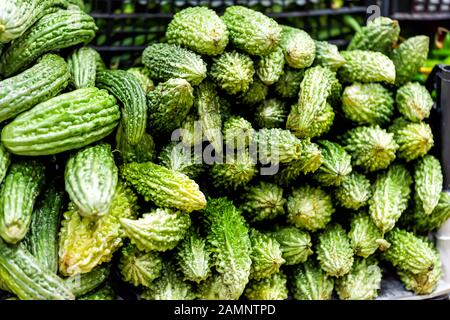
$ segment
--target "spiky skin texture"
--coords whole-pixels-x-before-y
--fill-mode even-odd
[[[134,75],[139,81],[145,93],[147,94],[155,88],[155,86],[152,80],[150,79],[148,69],[145,67],[133,67],[129,69],[126,71]]]
[[[407,119],[414,122],[419,122],[429,117],[431,109],[433,105],[433,100],[429,92],[425,87],[418,83],[410,82],[398,89],[396,96],[396,101],[397,107],[400,113]]]
[[[270,277],[272,275],[279,272],[281,265],[285,263],[285,261],[282,257],[282,252],[280,248],[280,244],[274,239],[268,235],[260,232],[255,229],[251,229],[249,235],[251,243],[251,252],[250,256],[252,261],[251,267],[250,278],[257,280]]]
[[[192,180],[187,176],[183,174],[150,162],[143,163],[130,163],[122,165],[120,169],[120,173],[123,179],[134,187],[138,193],[142,195],[146,201],[152,201],[158,206],[178,209],[189,213],[193,211],[203,209],[206,205],[206,199],[196,182]]]
[[[191,224],[191,220],[188,214],[178,211],[173,211],[169,209],[161,209],[159,208],[145,214],[140,218],[136,220],[121,218],[120,223],[126,235],[139,250],[148,252],[153,251],[162,251],[172,250],[184,237]]]
[[[258,280],[251,280],[247,286],[244,293],[244,297],[248,300],[286,300],[288,297],[287,281],[287,277],[281,271],[274,274],[269,277]]]
[[[210,266],[210,254],[207,249],[206,244],[206,240],[200,237],[196,230],[191,229],[180,243],[178,247],[177,256],[178,264],[186,280],[192,281],[198,283],[207,279],[211,275]]]
[[[145,289],[143,293],[141,294],[141,298],[145,300],[192,300],[196,298],[194,291],[191,284],[183,280],[183,275],[179,272],[178,272],[174,263],[170,261],[168,261],[163,264],[161,276],[153,282],[151,286]]]
[[[394,112],[394,100],[390,92],[380,84],[376,83],[360,84],[362,83],[356,83],[345,88],[342,98],[342,110],[347,118],[359,125],[383,125],[388,123]]]
[[[209,74],[215,83],[223,90],[230,95],[234,95],[238,93],[245,92],[248,90],[250,85],[253,81],[253,77],[255,70],[253,63],[250,57],[244,54],[234,51],[232,52],[225,52],[217,58],[215,58]]]
[[[396,69],[396,79],[395,83],[397,86],[401,86],[412,80],[417,72],[424,64],[428,56],[430,40],[428,36],[416,36],[408,39],[397,47],[392,53],[391,57]]]
[[[141,140],[137,145],[133,145],[129,144],[127,137],[122,128],[120,124],[116,134],[116,149],[118,153],[120,158],[124,163],[135,162],[142,162],[153,161],[156,156],[156,148],[154,140],[152,136],[145,132]]]
[[[226,9],[222,18],[228,29],[231,43],[241,50],[250,55],[264,56],[274,51],[280,41],[281,35],[281,28],[276,21],[259,12],[240,6],[231,6]]]
[[[314,62],[314,65],[318,65],[329,68],[331,71],[336,71],[346,63],[345,59],[341,55],[337,46],[330,43],[326,41],[315,41],[316,50],[316,54]]]
[[[193,89],[190,84],[186,80],[179,78],[174,78],[167,81],[159,83],[154,90],[147,95],[148,117],[148,128],[152,134],[157,136],[171,134],[173,130],[179,128],[193,106],[194,100]]]
[[[387,241],[383,239],[383,234],[381,230],[377,227],[369,215],[365,213],[361,212],[352,217],[350,225],[350,230],[348,234],[355,255],[365,258],[369,257],[373,254],[379,249],[382,251],[386,250],[390,245]]]
[[[334,286],[334,279],[326,274],[316,262],[308,261],[305,263],[298,266],[295,270],[291,279],[292,291],[293,298],[296,300],[331,300]]]
[[[397,153],[398,157],[407,161],[411,161],[426,155],[433,146],[434,142],[433,134],[431,128],[428,124],[423,122],[417,123],[413,123],[408,121],[403,118],[398,118],[393,123],[391,127],[389,127],[389,132],[393,132],[395,141],[399,147]]]
[[[207,69],[205,63],[200,56],[188,50],[172,44],[162,43],[157,43],[151,45],[144,50],[142,57],[143,64],[148,68],[151,79],[166,81],[172,78],[181,78],[187,80],[191,85],[195,86],[201,83],[206,76]]]
[[[310,138],[319,137],[329,132],[334,121],[335,114],[331,105],[327,102],[324,109],[321,113],[317,114],[315,119],[309,128],[309,132],[305,138]],[[295,135],[295,130],[294,133]]]
[[[258,159],[262,164],[266,164],[270,163],[274,164],[283,163],[287,163],[300,158],[302,147],[301,141],[293,134],[288,130],[276,128],[268,129],[264,128],[257,131],[255,139],[258,147]]]
[[[371,185],[370,180],[366,178],[363,174],[353,172],[344,178],[341,184],[337,189],[335,194],[336,198],[341,206],[345,208],[350,209],[356,210],[366,205],[371,195]]]
[[[223,138],[221,133],[222,129],[223,117],[222,106],[216,87],[213,83],[207,81],[198,86],[198,87],[195,91],[195,99],[194,106],[197,111],[202,130],[199,137],[195,129],[195,123],[193,124],[194,138],[193,143],[197,144],[202,142],[203,137],[202,133],[204,134],[214,148],[215,152],[221,153],[223,150]],[[197,137],[199,141],[195,141]]]
[[[208,199],[208,205],[204,212],[208,220],[209,228],[209,232],[207,238],[207,242],[210,249],[212,260],[212,264],[220,276],[220,281],[222,285],[228,288],[229,296],[238,299],[242,294],[249,279],[251,266],[251,260],[250,256],[251,250],[251,244],[248,233],[248,229],[243,218],[238,210],[231,201],[225,198]]]
[[[301,69],[309,67],[313,64],[316,54],[316,47],[314,41],[305,31],[287,26],[282,26],[282,30],[281,39],[280,45],[283,50],[286,61],[289,66],[296,69]]]
[[[374,300],[377,296],[381,286],[382,272],[375,259],[367,259],[357,258],[354,262],[351,271],[344,276],[336,280],[336,290],[340,300]]]
[[[394,164],[386,171],[379,174],[373,186],[373,193],[372,197],[369,201],[369,213],[377,226],[383,233],[383,234],[391,230],[407,207],[410,196],[410,186],[413,182],[410,174],[404,166],[399,164]]]
[[[138,250],[135,246],[129,244],[122,249],[122,255],[119,264],[119,269],[123,280],[132,284],[135,286],[141,286],[150,287],[155,279],[159,278],[161,274],[163,263],[163,261],[159,254],[154,252],[145,253]]]
[[[246,185],[254,178],[257,173],[257,170],[255,162],[251,157],[248,151],[242,150],[237,152],[237,154],[230,157],[225,157],[224,163],[215,163],[211,168],[209,172],[213,184],[216,188],[220,188],[224,190],[235,190]]]
[[[239,101],[245,105],[253,106],[263,102],[265,101],[268,94],[269,89],[267,85],[265,85],[262,81],[257,78],[254,77],[252,84],[250,84],[249,89],[244,93],[239,96]]]
[[[285,261],[285,265],[294,265],[298,264],[303,263],[308,260],[308,258],[312,253],[313,255],[311,237],[308,232],[299,229],[295,227],[284,227],[268,234],[275,239],[279,243],[282,252],[282,256]]]
[[[296,226],[296,227],[310,231],[316,231],[324,228],[331,221],[331,217],[335,210],[332,204],[332,197],[320,188],[312,187],[308,185],[304,185],[292,191],[292,193],[288,199],[287,205],[288,217],[287,215],[288,222]]]
[[[255,135],[255,131],[252,127],[251,123],[242,117],[236,116],[232,116],[226,120],[223,126],[223,132],[225,144],[231,149],[236,149],[241,150],[249,146],[253,141]]]
[[[161,151],[159,155],[159,163],[163,166],[174,171],[182,173],[188,176],[189,178],[194,179],[200,175],[205,169],[202,163],[199,155],[195,154],[191,148],[184,145],[176,142],[172,142],[165,146]]]
[[[284,72],[284,67],[285,61],[283,51],[279,46],[274,51],[265,56],[261,57],[256,64],[256,73],[259,78],[263,83],[267,85],[271,85],[278,81],[280,77]]]
[[[391,263],[397,268],[401,270],[407,271],[413,274],[422,274],[433,270],[436,265],[436,255],[430,243],[410,232],[396,228],[386,235],[386,240],[391,243],[390,248],[383,253],[383,258]]]
[[[166,30],[166,40],[170,43],[186,47],[199,54],[204,55],[214,56],[222,53],[227,45],[229,40],[227,27],[217,14],[212,10],[205,7],[190,7],[182,10],[174,15]]]
[[[416,294],[421,295],[430,294],[437,288],[439,281],[443,275],[442,264],[438,252],[435,252],[436,259],[435,264],[433,270],[425,273],[417,274],[412,273],[408,271],[397,270],[397,274],[407,290],[413,291]]]
[[[260,104],[256,110],[255,115],[255,120],[260,128],[281,128],[285,126],[286,118],[287,120],[288,111],[285,103],[277,99],[269,99]]]
[[[136,207],[137,198],[131,189],[119,183],[110,210],[107,215],[95,221],[81,217],[72,204],[69,204],[68,211],[64,213],[59,236],[59,271],[64,275],[70,276],[90,272],[93,268],[102,263],[110,261],[114,252],[122,246],[123,231],[121,228],[119,219],[124,218],[135,218],[137,206]]]
[[[344,51],[340,53],[346,61],[346,64],[341,67],[338,72],[341,80],[350,83],[359,82],[364,83],[383,82],[394,85],[396,77],[396,72],[394,64],[387,56],[379,52],[356,50],[351,51]]]
[[[345,150],[351,154],[353,165],[361,167],[364,171],[369,172],[385,169],[392,163],[396,157],[396,153],[398,146],[394,139],[394,135],[381,128],[378,126],[373,126],[369,127],[358,127],[346,133],[343,138],[344,146]]]
[[[319,142],[320,148],[321,146],[322,163],[318,170],[315,173],[314,177],[321,185],[326,186],[340,186],[343,180],[350,174],[352,170],[351,161],[351,157],[339,144],[324,140]]]
[[[350,272],[354,261],[353,254],[353,250],[351,246],[350,241],[344,229],[339,224],[334,224],[330,226],[318,236],[319,241],[316,250],[317,254],[317,258],[322,269],[330,276],[340,277]]]
[[[419,206],[421,211],[423,211],[425,215],[430,215],[436,206],[438,204],[443,185],[443,178],[442,169],[439,160],[430,155],[425,155],[423,158],[419,159],[415,167],[414,177],[415,185],[415,200],[416,206]]]
[[[275,184],[261,181],[259,184],[251,187],[245,192],[242,198],[242,205],[239,207],[252,222],[256,222],[268,220],[272,220],[281,215],[284,215],[285,211],[284,207],[287,201],[283,196],[283,189]]]
[[[288,67],[285,67],[285,72],[275,84],[275,90],[278,95],[282,98],[289,99],[295,98],[298,94],[300,89],[300,85],[303,79],[304,75],[304,69],[299,70]]]
[[[362,27],[354,36],[348,47],[348,50],[363,50],[376,51],[388,55],[391,53],[398,40],[400,32],[400,27],[398,21],[385,17],[378,17],[371,21],[368,21],[367,26]]]
[[[426,215],[420,210],[416,207],[412,213],[409,213],[407,219],[412,221],[408,221],[407,227],[417,232],[426,233],[437,229],[450,218],[450,194],[446,192],[441,192],[438,204],[430,215]]]
[[[337,79],[337,74],[338,73],[330,71],[332,72],[327,72],[327,76],[328,76],[330,82],[331,88],[330,94],[327,99],[328,104],[333,107],[338,107],[341,103],[341,99],[342,95],[343,87],[338,78]]]

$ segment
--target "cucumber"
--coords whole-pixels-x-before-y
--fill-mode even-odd
[[[64,191],[56,189],[55,180],[45,191],[32,214],[30,229],[25,240],[28,249],[33,256],[49,271],[56,274],[58,269],[58,241],[59,225],[61,216],[64,197]]]
[[[23,239],[27,233],[31,222],[33,207],[43,185],[44,181],[45,168],[42,163],[35,160],[25,160],[12,164],[1,188],[0,193],[0,235],[7,243],[16,243]]]
[[[44,53],[68,47],[82,43],[87,43],[93,39],[97,30],[95,23],[92,17],[80,10],[61,10],[45,16],[37,22],[18,39],[10,44],[0,58],[0,74],[5,77],[9,77],[24,69],[40,56]]]
[[[68,150],[81,148],[105,137],[112,133],[119,122],[120,112],[114,97],[109,95],[107,91],[92,87],[80,89],[60,95],[40,104],[16,117],[13,121],[4,127],[1,134],[1,139],[7,150],[14,154],[32,156],[56,154]]]
[[[91,271],[87,273],[75,275],[64,279],[66,285],[76,297],[79,297],[90,292],[100,286],[109,276],[110,272],[110,268],[107,266],[100,266],[95,268]]]
[[[0,122],[14,117],[39,103],[47,100],[57,95],[68,85],[69,77],[69,69],[63,58],[53,54],[46,54],[32,67],[14,77],[3,80],[0,84]]]
[[[10,245],[0,239],[0,279],[8,288],[22,300],[74,300],[75,298],[73,294],[61,278],[45,269],[30,252],[28,252],[23,244]]]
[[[87,87],[94,87],[95,85],[97,62],[97,53],[94,49],[87,47],[83,47],[76,49],[69,55],[68,59],[68,63],[70,71],[71,83],[73,87],[77,89]]]
[[[121,102],[123,109],[121,123],[127,138],[127,140],[131,145],[135,145],[139,143],[145,133],[147,118],[147,103],[145,93],[138,79],[132,74],[126,71],[120,70],[106,70],[98,73],[96,81],[98,87],[107,90],[112,94]]]

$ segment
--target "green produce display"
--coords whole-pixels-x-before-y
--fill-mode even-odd
[[[129,60],[125,71],[101,53],[106,43],[100,38],[90,45],[97,29],[106,28],[105,18],[93,19],[87,12],[94,9],[79,0],[0,0],[0,299],[59,300],[117,300],[135,297],[139,300],[370,300],[385,297],[389,279],[394,276],[410,295],[434,295],[446,271],[445,256],[433,234],[450,218],[450,195],[445,188],[445,170],[435,118],[434,96],[415,77],[427,59],[429,40],[426,36],[405,37],[398,22],[387,17],[379,17],[360,27],[347,16],[345,20],[355,32],[347,47],[310,36],[308,30],[323,26],[322,34],[335,32],[333,20],[310,26],[304,17],[275,19],[238,4],[215,11],[213,5],[174,10],[166,4],[147,3],[152,13],[162,7],[161,16],[145,26],[139,22],[131,28],[122,28],[112,20],[111,41],[143,48],[141,59]],[[122,19],[135,19],[144,2],[120,1],[113,5]],[[164,37],[144,38],[149,27]],[[127,51],[121,59],[134,56]],[[161,23],[170,15],[170,24]],[[278,6],[266,12],[279,12]]]

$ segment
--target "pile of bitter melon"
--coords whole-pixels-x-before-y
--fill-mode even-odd
[[[0,77],[0,118],[2,122],[0,157],[0,287],[4,297],[24,299],[118,299],[117,283],[124,283],[143,299],[332,299],[374,299],[379,295],[380,283],[385,270],[394,270],[407,289],[419,294],[433,293],[443,273],[439,253],[427,236],[450,217],[450,196],[442,191],[443,178],[439,160],[429,153],[434,144],[431,128],[426,122],[434,103],[427,89],[411,80],[428,55],[429,39],[423,35],[400,41],[398,22],[380,16],[356,32],[345,52],[330,43],[314,41],[305,31],[282,25],[262,14],[240,6],[228,7],[221,17],[207,7],[188,8],[176,14],[167,29],[165,42],[150,44],[142,54],[142,65],[126,70],[107,70],[98,52],[85,45],[96,35],[95,21],[78,7],[65,0],[0,0]]]

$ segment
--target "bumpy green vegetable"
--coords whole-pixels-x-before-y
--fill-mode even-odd
[[[284,68],[285,60],[284,56],[283,51],[279,46],[273,52],[265,56],[261,57],[258,61],[256,65],[256,73],[262,82],[267,85],[271,85],[278,81],[280,77],[284,72]]]
[[[231,43],[241,50],[251,55],[255,55],[264,56],[274,51],[280,41],[281,35],[281,28],[276,21],[259,12],[240,6],[231,6],[226,9],[222,19],[225,23],[228,29]]]
[[[313,261],[308,261],[305,263],[298,266],[295,270],[291,281],[293,298],[297,300],[331,300],[334,284],[334,279],[330,277]]]
[[[427,215],[431,214],[439,201],[441,190],[442,192],[443,180],[442,169],[439,160],[430,155],[426,155],[417,162],[414,175],[415,187],[415,199],[416,205],[421,207],[421,210]]]
[[[288,215],[288,222],[295,225],[296,227],[312,231],[323,229],[330,222],[331,217],[335,210],[332,204],[332,197],[320,188],[312,187],[308,185],[303,185],[292,192],[288,199],[287,205]]]
[[[210,282],[209,287],[219,284],[227,289],[216,293],[217,295],[236,299],[240,297],[244,290],[249,278],[251,265],[251,260],[250,255],[251,249],[251,245],[245,221],[238,210],[233,203],[225,198],[219,198],[215,199],[210,199],[204,212],[209,224],[207,242],[210,248],[213,265],[221,277],[214,277],[212,282]]]
[[[388,123],[394,111],[394,101],[390,92],[380,84],[376,83],[360,84],[362,83],[356,83],[345,88],[342,98],[342,109],[346,117],[357,124],[364,125],[382,125]]]
[[[116,135],[116,148],[122,161],[126,163],[133,162],[144,162],[153,161],[156,156],[156,148],[154,140],[150,134],[145,133],[140,141],[137,145],[133,145],[129,144],[127,137],[123,131],[122,127],[123,126],[119,125]]]
[[[53,54],[46,54],[33,66],[25,71],[13,77],[4,80],[0,82],[0,122],[14,117],[38,104],[55,96],[68,85],[69,76],[69,69],[63,58]]]
[[[274,238],[279,244],[282,252],[282,256],[285,261],[285,265],[294,265],[305,262],[312,253],[312,245],[311,238],[308,232],[299,229],[295,227],[282,227],[284,228],[279,228],[273,232],[270,233],[270,236]]]
[[[120,172],[123,179],[130,184],[144,197],[146,201],[152,201],[159,206],[179,209],[188,212],[204,208],[206,204],[206,200],[197,183],[183,174],[150,162],[143,163],[129,163],[122,166]]]
[[[431,243],[427,242],[410,232],[396,228],[387,234],[386,238],[391,244],[390,248],[384,252],[383,257],[385,259],[401,270],[407,271],[416,274],[426,273],[433,270],[436,264],[436,259],[434,250],[431,246]]]
[[[403,118],[397,118],[389,129],[389,132],[393,133],[395,141],[399,146],[397,154],[398,157],[407,161],[411,161],[421,157],[428,153],[434,144],[433,134],[430,126],[424,122],[416,123],[409,122]]]
[[[163,148],[158,158],[161,165],[167,168],[184,174],[188,176],[189,178],[194,179],[204,171],[204,167],[201,161],[201,157],[197,154],[189,147],[184,146],[183,144],[179,144],[174,141]]]
[[[25,242],[29,251],[47,270],[56,274],[58,269],[58,235],[64,197],[64,192],[58,189],[52,183],[45,191],[33,211],[31,219],[30,228],[25,239]]]
[[[206,240],[200,237],[197,230],[191,229],[186,235],[179,245],[177,255],[177,260],[181,270],[183,272],[185,279],[198,283],[205,280],[209,277],[211,272],[210,267],[210,254],[206,246]]]
[[[324,140],[319,142],[321,147],[322,163],[316,172],[314,176],[316,180],[320,183],[325,186],[337,186],[341,185],[342,181],[350,174],[352,170],[351,163],[351,157],[341,146],[336,143]]]
[[[225,52],[217,58],[215,58],[209,74],[214,81],[218,86],[229,94],[233,95],[242,92],[246,92],[253,81],[253,77],[255,70],[252,59],[244,54],[234,51],[232,52]]]
[[[379,229],[384,233],[390,231],[407,207],[410,194],[410,186],[412,183],[412,178],[411,176],[405,167],[399,164],[395,164],[386,171],[378,175],[373,188],[373,193],[372,197],[369,201],[369,212],[373,220]]]
[[[410,82],[398,89],[396,97],[397,108],[402,115],[409,120],[415,122],[419,122],[423,120],[429,116],[431,109],[433,105],[433,100],[430,94],[426,88],[418,83],[414,83]]]
[[[43,164],[35,160],[23,160],[12,164],[5,178],[0,191],[0,235],[7,243],[16,243],[23,239],[28,231],[31,221],[33,207],[38,196],[43,186],[45,177],[45,168]]]
[[[256,122],[260,128],[283,128],[287,118],[288,112],[285,103],[277,99],[269,99],[260,104],[256,110],[255,114],[255,118]]]
[[[89,272],[96,266],[104,262],[109,262],[113,254],[122,244],[123,233],[119,219],[124,218],[134,218],[136,214],[136,206],[137,196],[128,188],[119,182],[111,208],[108,214],[101,218],[95,221],[81,217],[74,207],[73,203],[69,204],[68,210],[64,213],[60,231],[59,244],[59,271],[64,275],[70,276]]]
[[[348,209],[352,209],[356,210],[366,205],[371,195],[371,185],[369,180],[363,175],[359,173],[353,172],[344,178],[340,186],[336,191],[335,196],[341,206]]]
[[[145,290],[141,296],[142,299],[149,300],[193,300],[195,296],[193,289],[190,283],[183,281],[183,276],[176,269],[176,267],[173,262],[166,262],[163,264],[161,277],[155,280],[151,286]]]
[[[317,258],[322,269],[330,276],[340,277],[350,272],[354,261],[353,254],[353,250],[351,246],[350,241],[344,229],[338,224],[333,224],[320,234],[318,238],[319,240],[317,247]]]
[[[206,55],[217,55],[223,52],[228,43],[228,30],[224,23],[214,11],[205,7],[190,7],[182,10],[175,15],[167,27],[166,34],[167,42],[186,47],[199,54]]]
[[[347,132],[343,137],[344,147],[351,155],[353,165],[361,167],[367,172],[371,172],[387,168],[396,157],[396,153],[398,146],[394,139],[394,135],[381,128],[378,126],[373,126],[369,127],[358,127]]]
[[[350,239],[353,250],[356,255],[361,257],[366,258],[373,254],[378,249],[385,251],[390,245],[387,241],[383,239],[383,233],[376,225],[372,220],[370,216],[365,213],[361,212],[351,218],[350,229],[348,235]]]
[[[93,87],[80,89],[60,95],[40,104],[16,117],[13,121],[3,128],[1,135],[1,139],[7,149],[14,154],[31,156],[56,154],[61,152],[86,146],[105,137],[111,133],[119,122],[120,112],[115,99],[105,91]]]
[[[96,73],[97,63],[97,52],[93,49],[89,47],[82,47],[77,49],[76,49],[69,55],[68,60],[68,65],[70,70],[71,82],[73,86],[77,89],[87,87],[91,87],[95,86]]]
[[[64,279],[65,284],[76,297],[78,297],[96,289],[98,287],[103,284],[110,274],[110,266],[100,266],[95,268],[91,271],[87,273],[75,275]]]
[[[108,284],[104,284],[99,288],[89,293],[78,298],[77,300],[116,300],[116,295],[112,287]]]
[[[378,17],[367,22],[367,26],[362,27],[353,37],[348,47],[348,50],[362,50],[377,51],[387,55],[391,53],[398,40],[400,32],[400,27],[398,21],[385,17]]]
[[[253,81],[250,85],[247,91],[240,96],[239,99],[243,104],[252,106],[257,104],[260,103],[264,102],[268,94],[268,90],[269,90],[268,86],[263,83],[259,78],[255,77],[254,77]]]
[[[11,162],[11,156],[2,143],[0,143],[0,183],[2,182],[5,177],[7,173],[7,171]]]
[[[189,215],[179,211],[173,211],[169,209],[161,209],[159,208],[145,214],[140,219],[135,220],[124,218],[120,219],[121,224],[127,237],[130,238],[131,242],[136,245],[139,250],[148,252],[149,251],[165,251],[173,249],[184,236],[190,226],[191,222]]]
[[[123,280],[132,284],[135,286],[140,286],[151,287],[154,280],[160,277],[163,266],[163,261],[157,252],[150,252],[146,253],[139,251],[136,247],[131,244],[129,244],[122,249],[122,254],[119,265],[119,269]]]
[[[441,192],[438,204],[436,206],[430,215],[425,214],[420,210],[416,207],[413,213],[405,214],[406,218],[409,220],[411,220],[408,226],[412,229],[418,232],[426,232],[433,231],[437,229],[445,222],[450,218],[450,194],[446,192]]]
[[[154,90],[155,86],[153,82],[150,78],[149,72],[147,68],[145,67],[134,67],[129,69],[126,71],[132,74],[137,78],[141,85],[145,93],[147,94],[151,91]]]
[[[396,79],[395,83],[397,86],[401,86],[412,80],[421,66],[423,66],[428,56],[430,39],[426,36],[416,36],[408,39],[397,47],[392,53],[391,57],[396,69]]]
[[[346,63],[345,59],[340,55],[339,51],[337,46],[330,43],[326,41],[315,41],[316,50],[316,54],[314,62],[314,65],[319,65],[328,68],[333,71],[336,71]]]
[[[32,26],[19,38],[10,45],[2,54],[0,58],[0,74],[7,78],[29,66],[33,61],[44,53],[91,41],[94,37],[97,29],[93,18],[87,14],[79,10],[60,10],[53,13],[47,14]]]
[[[296,69],[300,69],[309,67],[313,64],[316,54],[316,48],[314,40],[305,31],[287,26],[282,26],[282,30],[280,46],[283,50],[286,61],[289,66]]]
[[[235,190],[246,185],[254,178],[257,173],[256,162],[250,155],[248,151],[242,150],[237,152],[237,154],[225,157],[224,163],[215,163],[209,171],[212,182],[215,187],[225,190]]]
[[[223,126],[224,140],[226,144],[229,148],[241,150],[249,146],[253,142],[255,134],[255,131],[252,127],[251,123],[243,118],[238,116],[230,116],[226,121]]]
[[[287,67],[285,67],[285,71],[278,81],[274,84],[276,93],[282,98],[288,99],[291,98],[295,98],[298,94],[300,89],[300,85],[303,79],[304,75],[304,69],[298,70]]]
[[[287,277],[281,272],[279,272],[274,274],[269,277],[258,280],[254,280],[250,281],[245,290],[244,295],[246,299],[251,300],[285,300],[288,298]]]
[[[151,45],[144,50],[142,57],[142,62],[148,69],[150,74],[150,78],[160,80],[166,81],[172,78],[181,78],[187,80],[191,85],[195,86],[202,82],[206,75],[206,64],[198,55],[188,50],[172,44],[161,43],[157,43]]]
[[[256,134],[256,141],[258,145],[258,159],[261,163],[266,164],[270,163],[274,164],[283,163],[287,163],[299,159],[302,149],[301,141],[293,134],[288,130],[276,128],[269,129],[267,128],[262,128]]]
[[[75,300],[74,296],[61,278],[44,268],[25,248],[24,244],[9,245],[0,238],[0,278],[10,290],[22,300]]]
[[[110,210],[118,180],[118,169],[115,164],[110,145],[106,144],[99,144],[92,147],[88,147],[78,152],[68,160],[65,170],[65,186],[70,198],[76,206],[80,214],[86,217],[97,218],[105,215]]]
[[[283,189],[275,184],[261,181],[258,185],[250,187],[242,196],[243,202],[240,208],[247,214],[245,215],[255,222],[274,219],[279,216],[285,213],[284,207],[287,201],[283,196]]]
[[[385,82],[391,84],[395,84],[396,72],[394,64],[388,57],[381,53],[377,52],[358,50],[354,50],[352,51],[344,51],[340,53],[346,61],[346,64],[341,67],[338,72],[342,81],[351,83],[356,82],[370,83],[371,82]]]
[[[163,135],[171,134],[173,130],[181,127],[183,121],[189,113],[194,102],[193,88],[191,86],[186,80],[179,78],[174,78],[164,82],[159,83],[154,90],[149,93],[147,97],[148,115],[148,124],[150,132],[158,136]]]
[[[262,233],[252,228],[249,235],[251,243],[251,252],[250,256],[252,261],[250,276],[250,278],[258,280],[269,277],[279,272],[281,266],[285,261],[282,257],[282,251],[278,242],[268,235]]]
[[[341,278],[336,279],[336,290],[340,299],[343,300],[372,300],[376,298],[380,289],[382,274],[380,267],[375,259],[365,259],[359,258],[354,261],[353,267],[350,272]]]

